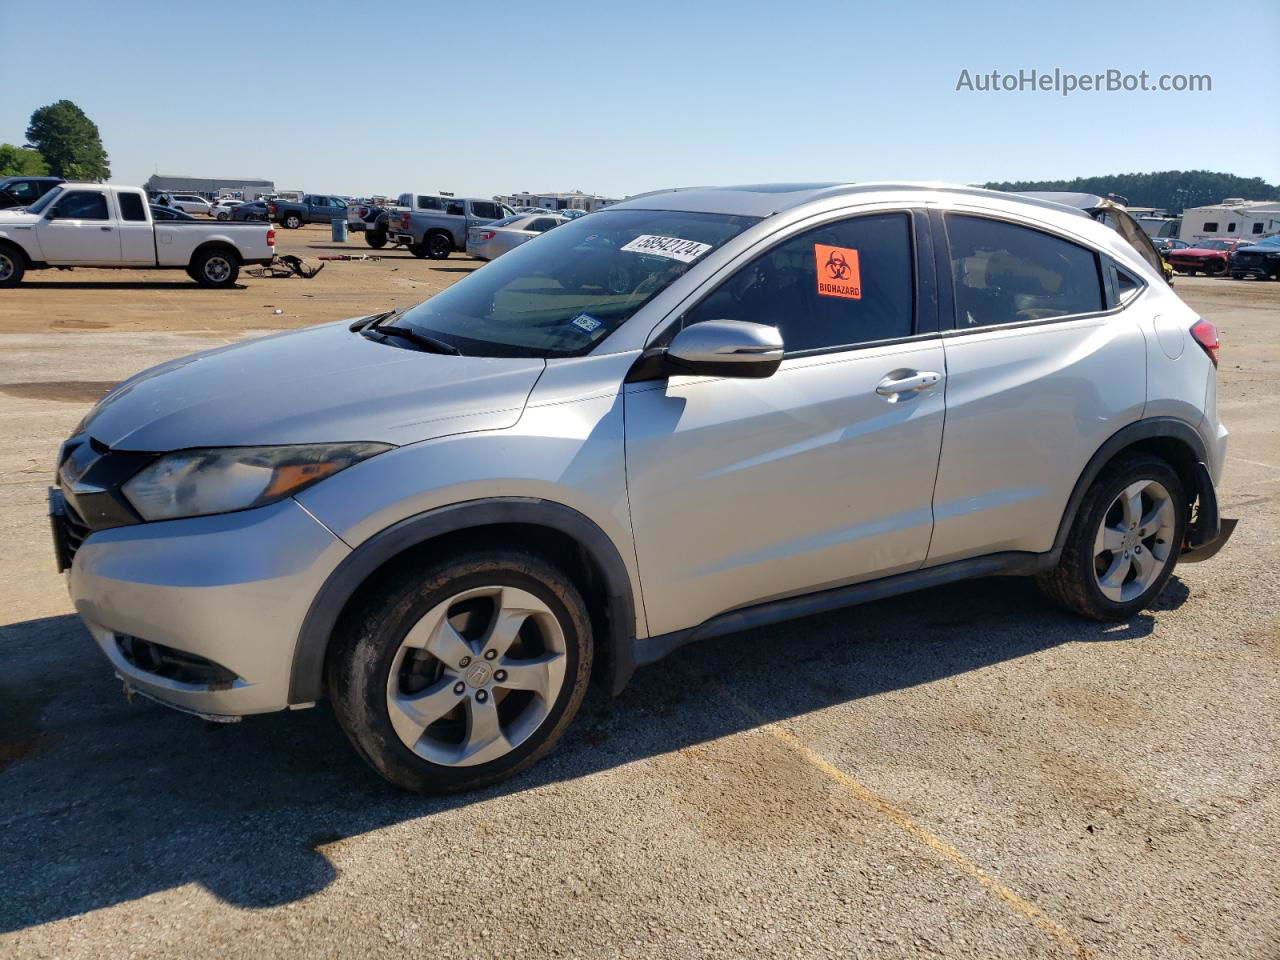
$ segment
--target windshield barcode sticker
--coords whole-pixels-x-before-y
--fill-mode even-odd
[[[692,262],[712,249],[711,245],[694,241],[671,237],[652,235],[641,235],[619,248],[623,252],[634,252],[678,260],[687,263]]]

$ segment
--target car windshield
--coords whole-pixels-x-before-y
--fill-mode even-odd
[[[1257,241],[1256,246],[1269,246],[1280,247],[1280,235],[1276,235]]]
[[[441,293],[406,312],[396,323],[457,346],[464,354],[479,356],[572,356],[586,354],[697,261],[756,222],[758,218],[722,214],[642,210],[610,210],[591,217],[568,222],[488,264]]]
[[[1203,249],[1218,250],[1230,250],[1232,245],[1229,241],[1221,240],[1209,240],[1201,243],[1200,246]]]
[[[63,191],[63,187],[56,187],[25,209],[30,213],[40,213],[50,205]]]

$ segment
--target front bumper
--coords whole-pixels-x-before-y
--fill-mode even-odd
[[[77,612],[127,688],[178,709],[207,716],[232,717],[286,708],[295,644],[311,601],[329,574],[351,550],[292,499],[260,508],[231,514],[117,527],[89,534],[75,552],[67,583]],[[196,683],[139,666],[132,652],[133,637],[182,657],[198,658],[230,672],[230,679]]]

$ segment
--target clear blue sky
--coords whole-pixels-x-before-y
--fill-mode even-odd
[[[966,183],[1202,167],[1280,182],[1280,3],[1223,4],[1212,17],[1201,2],[1043,4],[979,2],[953,3],[660,0],[638,2],[334,3],[83,3],[67,0],[44,30],[7,40],[0,63],[0,141],[22,143],[30,111],[60,98],[73,99],[100,127],[117,183],[139,183],[153,172],[273,178],[279,188],[341,193],[455,190],[470,195],[576,189],[618,196],[671,185],[789,180],[931,179]],[[1212,75],[1211,93],[976,93],[955,91],[962,68],[976,73],[1056,68],[1078,73],[1120,70]],[[5,22],[38,15],[27,0],[0,0]]]

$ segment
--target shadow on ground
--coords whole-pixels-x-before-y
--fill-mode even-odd
[[[704,642],[638,672],[630,687],[614,701],[595,688],[565,740],[542,764],[512,782],[477,793],[440,799],[408,795],[385,784],[355,757],[327,708],[257,717],[222,728],[138,699],[129,703],[76,618],[63,616],[0,627],[0,887],[0,932],[83,913],[194,881],[236,906],[259,908],[295,901],[327,887],[336,874],[318,845],[481,800],[576,778],[778,720],[1035,654],[1067,642],[1122,641],[1150,633],[1150,615],[1117,626],[1083,621],[1046,607],[1028,581],[1000,578],[952,586]],[[1175,578],[1160,601],[1163,608],[1181,604],[1188,590]],[[748,718],[732,701],[751,704],[759,717]]]

